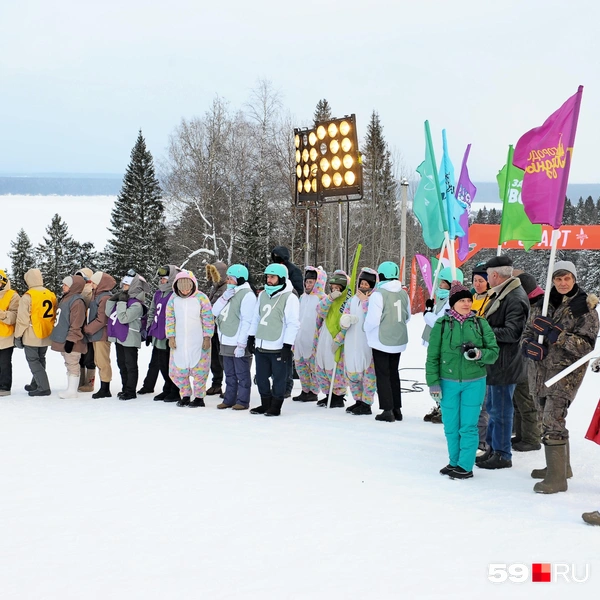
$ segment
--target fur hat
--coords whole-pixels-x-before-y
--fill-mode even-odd
[[[554,264],[553,274],[553,278],[557,272],[561,271],[565,271],[570,272],[574,277],[577,281],[577,273],[575,265],[570,261],[559,261]]]
[[[73,277],[71,276],[67,276],[62,280],[62,284],[63,284],[70,288],[73,286]]]
[[[99,285],[103,275],[103,271],[96,271],[91,277],[90,279],[94,284]]]
[[[450,307],[453,307],[459,300],[468,298],[472,300],[472,295],[469,289],[457,281],[453,281],[450,291],[449,300]]]
[[[501,256],[496,256],[487,261],[484,267],[486,271],[490,268],[494,268],[508,266],[513,266],[513,261],[506,255],[499,255]]]

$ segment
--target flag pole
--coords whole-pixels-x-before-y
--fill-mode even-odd
[[[436,267],[436,271],[434,277],[432,285],[432,289],[430,298],[434,298],[439,274],[441,270],[442,262],[443,255],[446,248],[447,239],[445,239],[440,250],[440,258]]]
[[[552,229],[552,237],[551,250],[546,281],[542,311],[542,316],[547,316],[549,303],[549,299],[552,283],[552,277],[556,255],[557,246],[560,235],[560,230],[556,229]],[[543,343],[543,337],[541,334],[538,338],[538,343]]]

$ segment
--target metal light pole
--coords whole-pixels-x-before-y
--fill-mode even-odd
[[[307,206],[306,211],[306,226],[305,237],[304,260],[304,268],[310,264],[310,257],[309,259],[310,253],[310,210]]]
[[[400,256],[401,264],[401,278],[402,284],[406,284],[405,274],[406,272],[406,221],[407,213],[408,193],[409,181],[404,177],[400,180],[401,192],[401,246],[400,250],[401,258]]]

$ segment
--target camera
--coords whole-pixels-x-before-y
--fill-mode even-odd
[[[467,343],[462,344],[461,348],[462,354],[466,353],[468,357],[474,359],[477,355],[477,349],[475,345],[471,342],[465,342]]]

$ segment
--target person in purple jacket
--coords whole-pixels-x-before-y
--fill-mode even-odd
[[[179,400],[179,389],[173,382],[169,375],[169,363],[170,351],[165,331],[166,323],[166,306],[173,293],[173,285],[176,275],[182,270],[174,265],[166,265],[158,268],[159,285],[154,295],[148,314],[148,328],[145,342],[146,346],[153,345],[152,354],[147,374],[144,380],[142,388],[138,390],[137,394],[147,394],[153,392],[160,372],[164,380],[163,391],[154,397],[155,401],[175,402]]]

